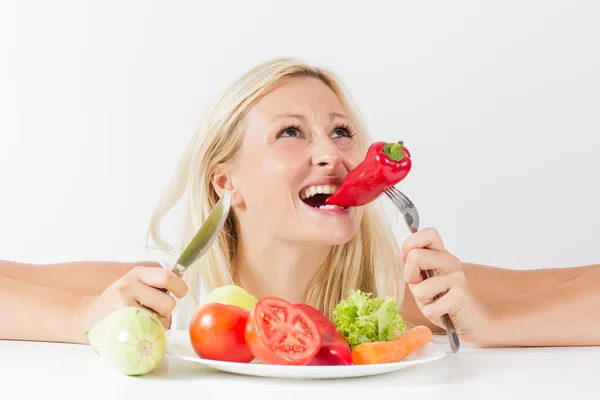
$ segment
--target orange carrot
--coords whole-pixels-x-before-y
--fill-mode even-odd
[[[387,341],[364,343],[357,346],[353,349],[351,354],[354,364],[375,364],[396,362],[403,359],[424,346],[431,340],[432,334],[431,330],[425,326],[416,326],[395,339]]]

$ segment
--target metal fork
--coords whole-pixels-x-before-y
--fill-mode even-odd
[[[394,187],[393,187],[385,191],[385,193],[399,210],[402,214],[407,225],[412,234],[413,233],[417,232],[419,227],[419,215],[417,209],[410,199],[400,191]],[[448,314],[444,314],[442,318],[450,344],[451,349],[453,353],[457,353],[460,347],[460,342],[454,326]],[[433,276],[432,271],[426,269],[425,273],[429,279]],[[438,295],[433,299],[439,299]]]

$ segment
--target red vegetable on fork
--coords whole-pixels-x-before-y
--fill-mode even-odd
[[[364,159],[361,163],[348,173],[342,182],[338,190],[326,199],[327,204],[345,207],[351,207],[364,205],[373,201],[385,191],[404,179],[411,169],[412,163],[410,153],[402,141],[396,143],[376,142],[370,146]]]

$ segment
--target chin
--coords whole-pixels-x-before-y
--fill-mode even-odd
[[[336,245],[340,245],[344,244],[348,242],[358,233],[358,229],[353,229],[338,229],[322,230],[317,233],[311,237],[311,240],[320,244],[332,246]]]
[[[341,245],[350,241],[360,230],[361,221],[363,214],[361,209],[352,209],[343,211],[337,210],[317,210],[304,206],[301,209],[306,211],[301,220],[293,224],[298,228],[294,229],[297,240],[304,242],[328,246]]]

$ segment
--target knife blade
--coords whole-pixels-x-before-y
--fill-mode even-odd
[[[186,247],[180,256],[172,270],[172,272],[181,277],[186,269],[198,259],[201,258],[212,245],[220,232],[230,211],[231,199],[231,194],[226,191],[216,204],[194,237]]]

